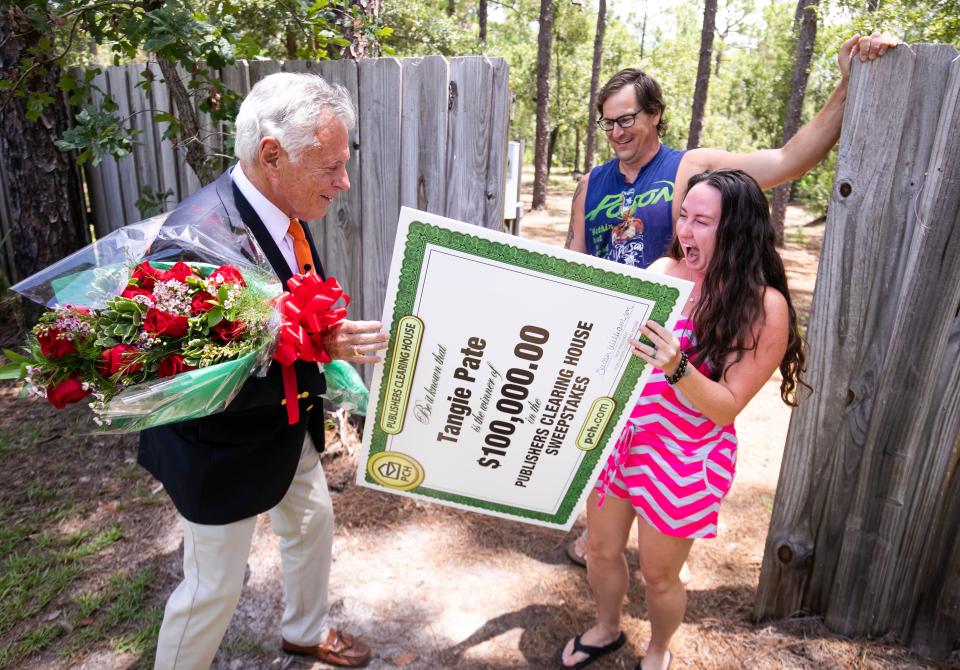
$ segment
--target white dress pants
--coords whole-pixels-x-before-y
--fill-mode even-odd
[[[183,580],[168,599],[158,639],[155,669],[206,670],[211,665],[240,597],[256,519],[252,517],[224,525],[205,525],[193,523],[181,517],[184,530]],[[279,536],[285,606],[281,624],[282,637],[296,645],[313,645],[325,639],[333,529],[333,509],[319,457],[308,434],[305,440],[297,472],[289,489],[280,503],[269,511],[273,530]]]

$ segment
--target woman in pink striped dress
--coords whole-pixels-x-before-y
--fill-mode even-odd
[[[736,458],[735,417],[778,368],[782,375],[781,398],[793,407],[804,361],[803,347],[786,283],[785,269],[775,247],[767,202],[755,180],[739,170],[716,170],[691,177],[675,229],[675,237],[669,255],[657,261],[650,269],[695,283],[690,299],[672,332],[651,321],[640,330],[650,344],[633,341],[633,353],[654,368],[637,406],[587,505],[589,537],[588,575],[597,606],[597,624],[568,642],[557,654],[560,668],[582,668],[625,643],[619,620],[628,585],[628,571],[624,553],[632,524],[637,518],[641,569],[646,585],[646,600],[652,634],[638,670],[665,670],[671,664],[670,641],[683,619],[687,594],[678,576],[695,539],[715,537],[720,504],[733,480]]]

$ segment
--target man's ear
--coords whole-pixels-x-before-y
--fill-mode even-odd
[[[259,147],[259,161],[264,168],[277,168],[279,159],[282,153],[282,149],[277,139],[271,136],[267,136],[261,139]]]

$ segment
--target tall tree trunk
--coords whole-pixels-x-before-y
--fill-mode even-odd
[[[554,154],[556,147],[559,134],[559,126],[554,126],[551,130],[549,135],[548,148],[547,175],[548,179],[552,169]]]
[[[291,60],[296,59],[298,48],[298,35],[296,26],[292,23],[288,23],[285,27],[285,47],[287,59]]]
[[[549,80],[553,30],[553,0],[541,0],[539,23],[536,87],[537,109],[534,158],[535,170],[532,203],[532,209],[543,209],[545,205],[548,170],[548,152],[550,100],[549,102],[550,87]]]
[[[69,126],[68,109],[62,93],[57,86],[60,74],[59,68],[50,66],[45,77],[36,77],[26,82],[25,88],[35,92],[43,91],[54,98],[36,121],[26,120],[26,99],[0,94],[0,180],[5,191],[9,229],[5,244],[12,250],[12,265],[8,279],[12,282],[25,278],[69,254],[84,244],[83,196],[77,173],[68,154],[59,151],[54,143]],[[39,40],[47,36],[33,28],[20,8],[9,4],[0,14],[0,79],[16,81],[21,75],[19,62]]]
[[[705,0],[699,58],[688,139],[687,148],[692,149],[700,146],[710,76],[712,47],[715,29],[715,23],[717,7],[717,0]]]
[[[575,174],[578,169],[580,164],[580,129],[579,125],[575,125],[575,137],[574,150],[575,152],[573,164],[573,170]]]
[[[487,37],[487,0],[479,0],[478,9],[478,14],[479,32],[478,39],[481,44],[485,44]]]
[[[594,121],[596,113],[596,106],[602,57],[602,52],[605,24],[606,0],[599,0],[591,75],[587,118],[588,122],[586,130],[587,134],[584,161],[584,174],[589,173],[593,165],[596,143],[597,127]]]
[[[199,115],[190,98],[190,94],[180,76],[176,64],[158,55],[157,61],[175,106],[180,127],[178,142],[184,148],[186,161],[196,175],[202,186],[214,181],[218,173],[218,168],[210,159],[201,132]]]
[[[379,43],[375,41],[371,43],[366,34],[364,21],[361,19],[344,29],[344,38],[350,42],[346,56],[355,60],[366,58],[375,58],[381,56]],[[379,18],[381,11],[381,0],[348,0],[349,4],[360,8],[365,16],[372,19]]]
[[[647,23],[648,11],[648,0],[644,0],[644,14],[642,23],[640,48],[639,59],[642,61],[644,57],[645,39]]]
[[[794,28],[797,33],[796,54],[791,81],[791,90],[784,123],[783,143],[787,142],[801,126],[802,110],[816,35],[818,14],[817,10],[819,0],[799,0],[796,11]],[[775,190],[774,195],[771,216],[778,244],[782,245],[786,207],[790,199],[792,190],[792,182],[778,186]]]
[[[210,160],[200,126],[200,116],[180,75],[176,63],[157,54],[157,62],[175,107],[177,119],[180,125],[177,141],[184,149],[186,162],[195,173],[201,185],[206,185],[215,179],[220,170],[216,162]],[[147,7],[150,11],[160,9],[163,5],[163,0],[149,0]],[[200,63],[194,67],[203,67]]]

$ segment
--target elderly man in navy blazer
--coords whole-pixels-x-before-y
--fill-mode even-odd
[[[326,384],[317,363],[295,363],[301,420],[289,426],[279,365],[274,362],[265,378],[250,378],[226,411],[206,418],[145,430],[140,435],[139,463],[161,481],[180,514],[184,531],[183,580],[168,599],[158,640],[156,668],[209,669],[239,600],[257,515],[268,510],[281,552],[285,606],[281,623],[282,648],[289,653],[312,656],[330,664],[349,667],[365,666],[371,656],[369,646],[327,622],[333,522],[333,509],[318,455],[323,446],[322,399]],[[284,284],[295,272],[311,269],[324,274],[309,230],[299,222],[321,218],[337,194],[350,188],[345,166],[349,157],[348,132],[355,124],[355,111],[346,91],[310,74],[277,73],[257,82],[242,104],[236,120],[236,153],[239,163],[179,205],[164,225],[214,220],[233,231],[253,236]],[[345,321],[325,338],[324,345],[333,358],[356,363],[375,363],[387,340],[379,322]]]

